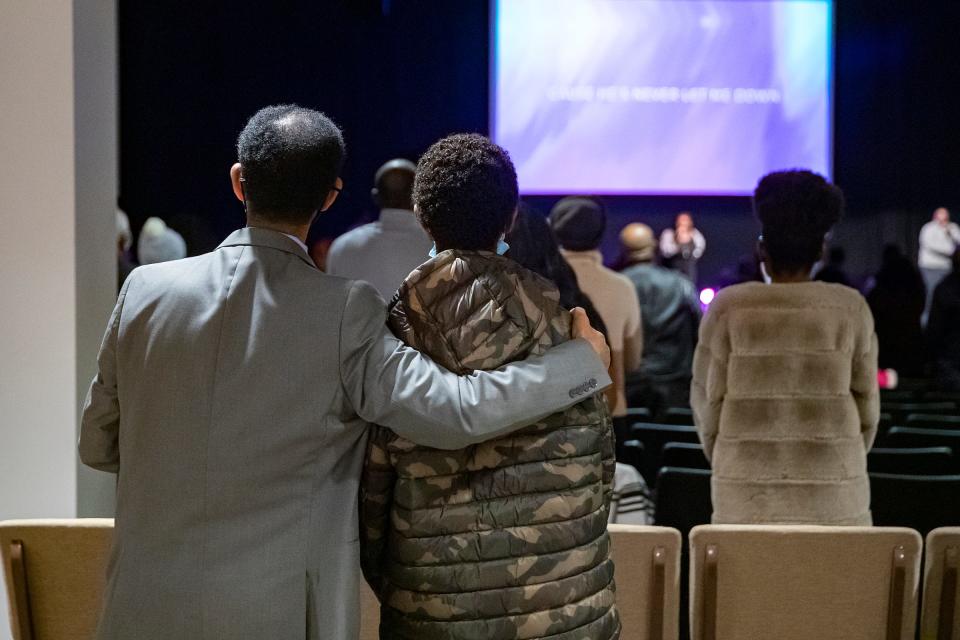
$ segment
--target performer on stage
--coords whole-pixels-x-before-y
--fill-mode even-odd
[[[935,211],[931,220],[922,227],[919,238],[919,258],[918,263],[926,288],[926,304],[922,322],[926,326],[934,291],[937,285],[951,272],[951,259],[953,255],[960,247],[960,225],[950,222],[950,212],[945,208],[940,207]]]
[[[697,278],[697,263],[704,253],[706,248],[705,238],[699,230],[695,228],[691,212],[682,212],[677,215],[674,228],[669,228],[663,231],[660,238],[660,250],[664,265],[682,273],[696,284]]]

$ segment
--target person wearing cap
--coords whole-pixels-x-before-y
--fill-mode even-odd
[[[181,235],[168,227],[164,221],[157,217],[150,217],[144,224],[139,236],[137,250],[138,258],[141,265],[153,264],[185,258],[187,254],[185,241]]]
[[[701,312],[696,289],[689,279],[675,271],[654,264],[657,243],[653,230],[644,223],[631,223],[622,230],[620,236],[625,268],[621,273],[632,281],[640,303],[644,342],[644,356],[638,370],[627,373],[625,386],[628,406],[646,406],[656,413],[673,406],[685,406],[688,402],[693,358]]]
[[[373,285],[384,299],[389,301],[405,278],[427,259],[432,242],[417,220],[413,211],[412,192],[417,166],[407,159],[394,159],[383,164],[375,174],[372,198],[380,210],[379,219],[375,222],[358,227],[342,235],[333,242],[327,255],[326,270],[328,274],[364,281]]]
[[[603,257],[599,249],[606,226],[606,215],[603,206],[595,199],[584,197],[566,197],[556,204],[549,217],[551,227],[562,249],[562,253],[575,272],[580,286],[594,304],[607,328],[607,337],[612,353],[612,377],[614,381],[611,408],[614,419],[626,417],[625,376],[640,366],[642,355],[643,335],[640,306],[635,287],[629,279],[603,266]]]

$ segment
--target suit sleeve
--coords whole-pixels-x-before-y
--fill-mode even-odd
[[[119,434],[120,410],[117,389],[117,345],[119,324],[123,306],[128,289],[135,276],[131,274],[127,279],[122,288],[107,327],[98,356],[98,372],[91,384],[86,398],[83,410],[78,448],[81,461],[88,466],[103,471],[114,473],[119,472]]]
[[[726,391],[727,357],[727,338],[725,334],[725,319],[719,308],[713,308],[706,316],[700,328],[700,334],[694,357],[691,390],[691,406],[693,410],[695,423],[707,460],[712,460],[714,445],[718,434],[721,411]]]
[[[878,379],[878,341],[875,333],[872,314],[867,303],[863,300],[860,315],[859,333],[855,343],[851,373],[851,393],[856,403],[864,445],[867,451],[872,447],[877,431],[880,415],[880,401]]]
[[[611,384],[609,376],[587,341],[572,340],[548,351],[544,356],[509,365],[493,371],[481,371],[458,377],[401,342],[387,330],[385,303],[374,288],[366,283],[355,282],[349,292],[342,317],[340,335],[340,371],[345,394],[360,417],[369,422],[386,426],[401,436],[417,444],[444,449],[457,449],[505,434],[573,405]]]

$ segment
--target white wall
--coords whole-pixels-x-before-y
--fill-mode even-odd
[[[77,516],[79,484],[83,484],[84,510],[97,511],[110,506],[102,500],[104,481],[79,480],[76,446],[79,376],[87,377],[115,292],[115,235],[113,219],[116,196],[115,0],[77,0],[79,14],[75,24],[73,0],[0,0],[0,233],[0,519]],[[0,594],[0,639],[10,638],[5,594]]]

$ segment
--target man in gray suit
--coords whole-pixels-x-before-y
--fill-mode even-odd
[[[315,268],[303,245],[311,221],[337,199],[344,148],[340,130],[321,113],[291,106],[265,108],[252,118],[238,139],[239,162],[230,171],[235,192],[246,205],[248,227],[232,234],[211,254],[136,269],[125,283],[107,329],[83,416],[79,450],[86,465],[119,474],[116,528],[98,637],[102,639],[351,639],[358,632],[358,487],[369,422],[380,423],[419,444],[454,449],[501,434],[572,404],[610,382],[603,359],[610,357],[600,337],[578,313],[581,336],[541,358],[493,372],[457,377],[404,346],[385,329],[385,303],[370,285],[326,275]]]

